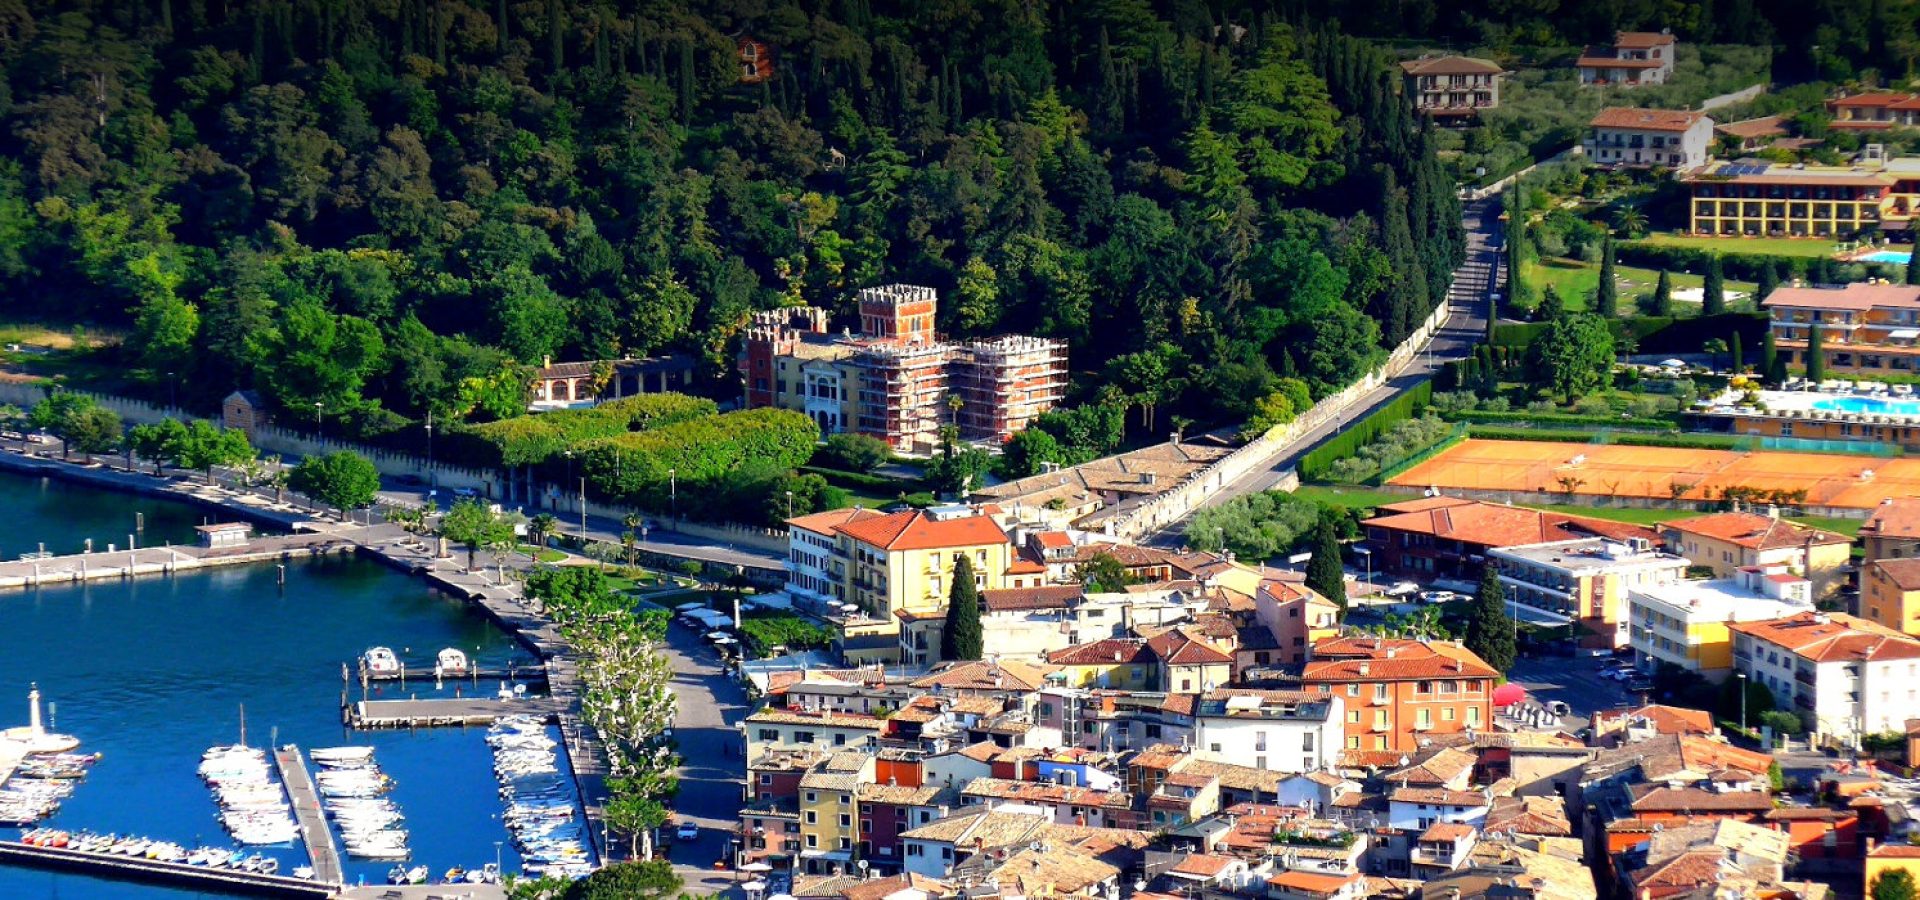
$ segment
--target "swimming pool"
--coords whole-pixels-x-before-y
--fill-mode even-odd
[[[1855,257],[1853,261],[1861,262],[1907,264],[1910,257],[1910,251],[1904,251],[1882,250],[1873,252],[1862,256]]]
[[[1811,405],[1813,409],[1860,414],[1920,416],[1920,401],[1910,400],[1891,400],[1868,397],[1835,397],[1835,398],[1816,400]]]

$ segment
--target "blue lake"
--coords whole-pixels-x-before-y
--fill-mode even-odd
[[[506,840],[483,729],[350,733],[340,725],[341,666],[371,645],[388,645],[416,664],[428,664],[440,647],[459,646],[487,665],[526,658],[525,652],[468,606],[375,562],[340,557],[290,564],[282,587],[274,565],[243,566],[161,578],[0,593],[0,727],[25,723],[28,685],[36,681],[51,707],[53,726],[105,756],[48,825],[135,834],[178,842],[231,846],[216,819],[217,807],[194,771],[205,748],[237,740],[244,704],[249,744],[296,743],[305,748],[353,743],[377,746],[376,759],[397,784],[391,796],[405,813],[415,862],[438,874],[456,865],[472,868],[495,859],[495,842]],[[0,551],[9,558],[45,542],[52,552],[78,550],[86,538],[122,544],[137,511],[145,513],[144,544],[188,542],[205,513],[197,508],[0,472]],[[170,900],[199,894],[0,866],[0,897],[102,900]],[[347,861],[348,880],[383,881],[391,863]],[[306,861],[302,848],[263,850],[282,859],[282,872]],[[381,696],[436,695],[430,684],[389,687]],[[510,843],[499,849],[509,872],[518,869]]]

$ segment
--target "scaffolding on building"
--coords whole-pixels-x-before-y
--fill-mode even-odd
[[[939,429],[948,414],[948,365],[953,356],[953,346],[945,343],[911,344],[878,343],[863,347],[855,358],[860,374],[858,386],[858,431],[878,437],[898,449],[908,451],[928,451],[937,443]]]
[[[1005,336],[993,339],[966,343],[957,349],[952,366],[952,390],[960,399],[959,425],[963,439],[1004,442],[1028,426],[1032,419],[1053,408],[1064,399],[1068,378],[1067,346],[1062,341],[1025,336]]]

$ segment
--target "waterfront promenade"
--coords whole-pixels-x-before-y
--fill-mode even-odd
[[[176,546],[120,549],[68,555],[0,561],[0,588],[20,588],[151,575],[169,575],[184,571],[230,565],[249,564],[351,551],[355,544],[338,534],[305,532],[291,535],[257,537],[244,547],[215,549],[193,546]]]

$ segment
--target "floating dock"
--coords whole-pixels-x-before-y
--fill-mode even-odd
[[[525,715],[553,718],[567,708],[566,700],[551,698],[528,698],[509,700],[474,698],[445,698],[447,699],[362,701],[349,705],[345,711],[345,721],[350,728],[363,729],[487,726],[506,716]]]
[[[30,845],[11,841],[0,841],[0,862],[80,872],[96,876],[183,887],[190,889],[273,897],[322,899],[332,897],[341,889],[339,885],[287,877],[138,858]]]
[[[298,822],[316,882],[335,885],[344,884],[344,874],[333,835],[326,822],[320,797],[298,747],[290,744],[272,751]]]
[[[130,578],[136,576],[161,575],[212,567],[258,563],[353,551],[354,543],[337,535],[304,533],[292,535],[255,538],[245,546],[215,549],[186,546],[118,550],[6,561],[0,563],[0,588],[25,588],[43,585]]]
[[[367,681],[379,683],[396,682],[416,682],[421,683],[471,681],[477,680],[517,682],[531,684],[545,684],[548,678],[544,667],[535,662],[524,666],[502,667],[484,667],[461,674],[437,673],[433,667],[407,667],[397,671],[381,672],[366,671],[363,676]]]

